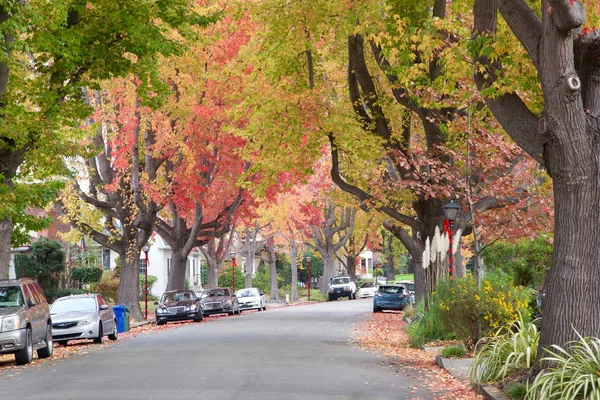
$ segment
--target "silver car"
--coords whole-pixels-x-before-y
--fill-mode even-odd
[[[62,297],[56,300],[52,305],[50,309],[52,317],[52,333],[54,341],[65,346],[69,340],[84,339],[93,339],[95,343],[102,343],[103,337],[107,335],[110,340],[117,340],[117,321],[112,307],[102,295],[98,294],[82,294]]]
[[[266,310],[266,298],[264,293],[257,288],[245,288],[237,291],[236,295],[239,303],[239,307],[240,311],[245,310],[251,309]]]

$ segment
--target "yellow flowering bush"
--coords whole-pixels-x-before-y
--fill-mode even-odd
[[[481,328],[481,335],[487,335],[500,327],[511,323],[519,319],[519,311],[525,315],[530,315],[529,302],[530,290],[522,287],[515,287],[508,278],[498,275],[488,275],[483,281],[481,287],[477,286],[472,275],[463,278],[449,279],[439,282],[432,300],[440,310],[440,321],[445,329],[455,334],[457,338],[462,340],[466,343],[472,345],[477,340],[479,323]]]

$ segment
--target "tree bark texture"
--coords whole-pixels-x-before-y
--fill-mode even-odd
[[[142,313],[139,301],[139,251],[137,255],[129,253],[120,254],[122,264],[121,268],[119,286],[117,301],[118,305],[124,305],[128,307],[131,316],[134,320],[139,321],[143,320],[144,316]]]
[[[597,270],[600,263],[600,237],[597,233],[600,216],[599,158],[598,139],[600,132],[598,95],[600,88],[600,55],[598,51],[600,40],[596,32],[585,33],[580,29],[585,20],[585,10],[583,4],[566,0],[541,1],[541,22],[525,1],[476,0],[474,7],[476,34],[492,36],[496,30],[496,20],[498,10],[526,49],[537,70],[543,93],[545,109],[540,118],[532,114],[516,94],[486,100],[508,134],[533,157],[542,161],[553,179],[555,214],[554,247],[552,266],[546,278],[546,300],[538,354],[538,358],[544,356],[543,349],[553,344],[562,345],[581,336],[597,336],[600,331],[600,277]],[[476,75],[477,83],[482,89],[494,82],[490,79],[503,67],[480,56],[476,60],[488,68],[488,76]],[[510,112],[512,121],[523,121],[520,127],[503,119]]]
[[[11,256],[11,247],[12,225],[12,219],[9,217],[5,217],[7,218],[0,219],[0,279],[9,279],[9,268]]]
[[[167,286],[166,290],[179,290],[184,289],[185,285],[185,274],[186,270],[187,258],[188,253],[184,255],[184,252],[181,248],[175,247],[172,252],[171,258],[170,273],[168,279]]]
[[[294,239],[290,242],[290,246],[291,280],[291,300],[295,302],[298,300],[298,268],[297,264],[298,258],[298,248]]]

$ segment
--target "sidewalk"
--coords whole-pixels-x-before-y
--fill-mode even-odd
[[[457,379],[470,385],[468,371],[469,368],[472,363],[473,359],[471,358],[456,359],[444,358],[440,356],[436,356],[435,360],[436,364],[447,371],[451,375]],[[474,385],[475,391],[483,396],[487,400],[504,400],[506,396],[495,387],[491,385]]]

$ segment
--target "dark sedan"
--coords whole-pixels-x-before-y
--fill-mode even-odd
[[[230,315],[236,314],[240,314],[239,302],[235,294],[231,290],[230,288],[216,288],[205,291],[202,300],[204,316],[205,315],[227,313]]]
[[[197,297],[193,291],[187,290],[178,290],[174,291],[166,291],[161,297],[160,301],[155,302],[158,306],[155,313],[157,325],[162,325],[169,321],[173,321],[186,320],[190,319],[198,322],[203,319],[203,313],[201,301]]]
[[[373,302],[373,312],[379,312],[385,310],[402,310],[410,304],[410,295],[407,289],[401,285],[381,285],[375,294]]]

